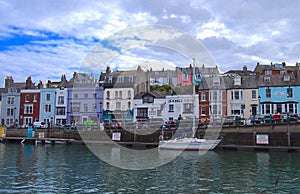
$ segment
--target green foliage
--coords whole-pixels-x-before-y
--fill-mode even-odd
[[[167,95],[171,93],[169,92],[172,91],[171,87],[167,85],[160,86],[158,85],[152,85],[154,86],[150,86],[150,91],[154,91],[155,90],[160,91]]]

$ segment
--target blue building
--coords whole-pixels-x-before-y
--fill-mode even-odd
[[[55,115],[56,97],[56,88],[42,88],[40,91],[40,108],[39,121],[43,121],[46,123],[50,123],[50,124],[52,127],[55,123]]]
[[[1,125],[10,126],[17,126],[21,123],[19,122],[20,114],[20,90],[15,88],[8,88],[7,91],[7,93],[2,93],[2,105],[1,112],[2,110],[1,117]]]
[[[272,114],[283,113],[298,114],[299,112],[300,86],[269,86],[267,87],[260,87],[258,88],[260,111],[261,115],[267,115]]]
[[[102,121],[103,115],[102,117],[103,101],[103,88],[101,87],[69,87],[67,93],[68,93],[67,102],[67,124],[76,125],[84,124],[89,121],[100,124]]]
[[[270,115],[284,113],[295,114],[299,113],[300,87],[300,81],[299,77],[300,73],[300,64],[296,63],[296,66],[287,66],[285,62],[281,63],[277,63],[268,65],[262,65],[258,63],[254,71],[257,75],[258,89],[259,111],[260,115]]]

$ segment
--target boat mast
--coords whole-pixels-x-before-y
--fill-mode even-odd
[[[196,60],[195,58],[191,59],[193,60],[192,67],[192,92],[193,90],[192,95],[192,99],[193,107],[195,106],[195,66]],[[193,117],[192,129],[193,137],[194,137],[196,132],[195,125],[195,108],[193,108]]]

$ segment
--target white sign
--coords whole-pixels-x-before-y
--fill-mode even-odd
[[[269,144],[268,135],[266,134],[257,134],[256,137],[256,143],[259,144]]]
[[[282,97],[286,94],[284,92],[280,91],[276,91],[275,93],[274,91],[274,96],[277,97]]]
[[[121,139],[121,133],[117,132],[116,132],[112,134],[112,140],[115,141],[120,141]]]

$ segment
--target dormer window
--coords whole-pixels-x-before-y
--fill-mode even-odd
[[[264,77],[263,80],[264,78],[264,82],[270,82],[270,77]]]
[[[290,76],[289,75],[285,75],[283,78],[284,81],[290,81]]]
[[[234,78],[234,85],[236,86],[240,86],[241,84],[241,78],[242,77],[238,76]]]
[[[153,103],[154,101],[154,97],[150,95],[144,95],[143,98],[143,103]]]
[[[213,77],[213,86],[220,86],[220,77]]]
[[[282,75],[287,74],[287,71],[285,70],[281,70],[280,73]]]
[[[272,75],[272,70],[265,70],[265,75]]]

